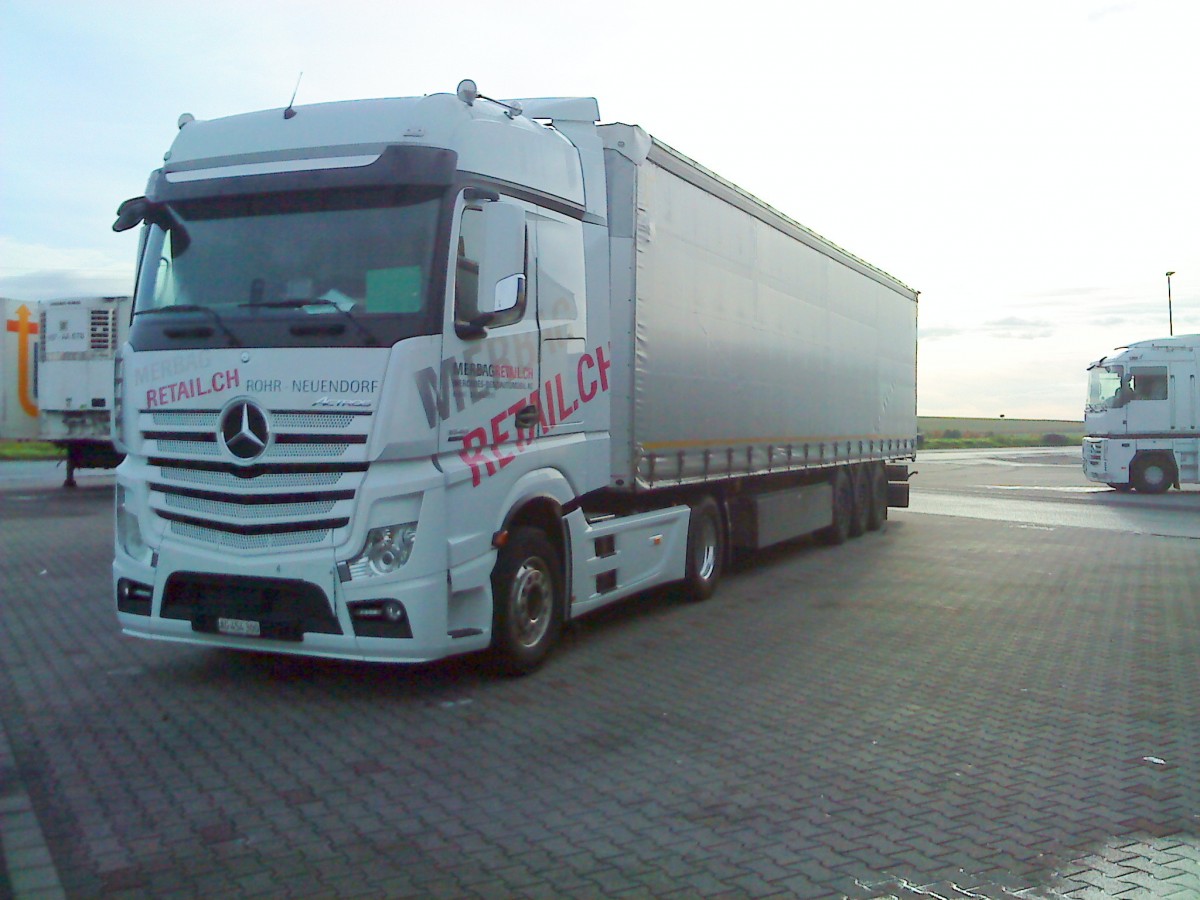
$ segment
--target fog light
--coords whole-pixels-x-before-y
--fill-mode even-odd
[[[150,616],[153,592],[153,586],[123,578],[118,581],[116,594],[118,612]]]
[[[149,550],[141,531],[140,522],[135,512],[129,510],[129,501],[130,495],[123,486],[118,486],[116,492],[116,533],[118,546],[129,556],[137,560],[144,562]]]
[[[387,598],[349,602],[347,606],[355,634],[365,637],[412,638],[412,632],[405,608],[399,600]]]

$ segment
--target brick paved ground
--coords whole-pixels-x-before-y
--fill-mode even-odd
[[[933,516],[897,515],[888,531],[836,548],[805,546],[762,555],[756,568],[731,576],[713,601],[691,607],[659,595],[583,622],[536,677],[498,681],[472,660],[414,669],[284,659],[137,641],[118,634],[109,596],[110,492],[104,488],[0,493],[0,713],[12,752],[0,799],[19,789],[30,799],[63,890],[71,897],[443,897],[1031,897],[1200,896],[1200,559],[1195,542],[1076,529],[1041,529]]]

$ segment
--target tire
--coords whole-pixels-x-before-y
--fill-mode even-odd
[[[863,465],[851,466],[850,473],[853,495],[853,508],[849,531],[851,537],[858,537],[866,532],[870,515],[871,499],[867,467]]]
[[[1133,485],[1128,483],[1108,483],[1108,486],[1118,492],[1125,493],[1131,492],[1133,489]]]
[[[824,543],[831,545],[839,545],[845,542],[850,535],[850,523],[853,515],[854,497],[853,487],[849,474],[844,467],[837,468],[832,477],[832,523],[817,534]]]
[[[685,576],[682,589],[686,599],[693,602],[703,601],[712,596],[723,572],[726,552],[723,526],[718,505],[711,497],[706,496],[692,504],[688,530]]]
[[[542,664],[559,638],[562,620],[560,564],[556,550],[543,532],[533,527],[520,527],[512,531],[506,544],[501,548],[492,577],[493,605],[492,658],[502,671],[511,675],[521,675],[532,671]]]
[[[867,522],[867,528],[871,531],[878,531],[884,528],[888,517],[888,482],[883,464],[876,464],[869,467],[868,481],[870,489],[870,510]]]
[[[1172,485],[1175,479],[1174,467],[1168,458],[1158,454],[1153,454],[1139,457],[1135,459],[1130,472],[1130,483],[1139,493],[1158,494],[1166,492]]]

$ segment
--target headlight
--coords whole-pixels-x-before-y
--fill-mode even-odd
[[[357,579],[393,573],[406,563],[410,557],[415,538],[417,523],[411,522],[371,529],[367,536],[365,544],[360,554],[348,563],[351,579]]]
[[[116,533],[118,544],[128,556],[143,561],[149,549],[144,541],[137,515],[127,507],[128,493],[124,487],[118,486],[116,490]]]

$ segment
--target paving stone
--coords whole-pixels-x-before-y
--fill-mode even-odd
[[[12,498],[0,490],[0,716],[28,803],[0,795],[0,827],[9,856],[37,846],[28,829],[39,826],[50,852],[24,861],[52,863],[66,895],[308,896],[601,897],[864,897],[867,883],[971,889],[981,897],[1185,896],[1200,889],[1199,725],[1191,700],[1200,678],[1200,562],[1189,542],[1075,529],[1037,530],[928,516],[896,516],[889,531],[830,549],[803,543],[771,552],[726,580],[716,598],[693,607],[654,594],[577,624],[544,670],[527,679],[497,680],[478,661],[460,660],[416,669],[238,654],[132,640],[118,634],[109,596],[111,495],[43,496],[36,511],[14,513]],[[50,544],[63,559],[47,577],[17,564]],[[1169,760],[1168,772],[1137,762],[1150,754]]]

